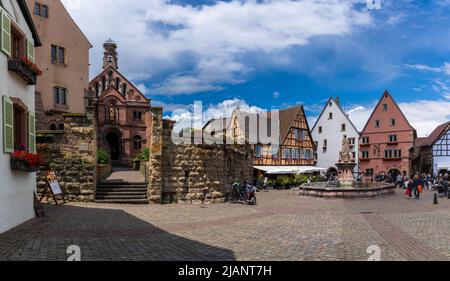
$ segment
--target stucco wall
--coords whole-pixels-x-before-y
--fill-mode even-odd
[[[91,46],[89,42],[67,12],[62,4],[59,0],[40,0],[39,3],[48,6],[49,17],[45,18],[34,15],[33,11],[36,0],[26,0],[27,4],[31,13],[43,46],[35,50],[36,62],[43,71],[43,74],[38,81],[36,87],[36,91],[42,94],[43,105],[45,110],[61,110],[65,112],[76,113],[84,113],[84,95],[89,83],[89,50]],[[51,61],[51,44],[66,48],[66,65],[54,64]],[[53,86],[64,87],[68,89],[67,100],[67,106],[55,105],[53,97]],[[48,128],[43,127],[39,127],[40,130],[48,130]]]
[[[333,99],[331,107],[328,103],[320,119],[317,122],[312,131],[313,140],[318,143],[317,150],[317,166],[326,169],[333,168],[337,169],[335,164],[338,163],[340,152],[342,148],[342,141],[345,134],[349,138],[355,138],[354,152],[356,152],[356,162],[358,163],[359,148],[358,144],[359,138],[359,134],[338,106]],[[327,141],[327,149],[324,153],[323,146],[325,138]],[[342,132],[341,128],[342,124],[346,124],[346,131]],[[333,119],[329,121],[329,113],[333,113]],[[355,167],[354,172],[358,172],[359,165]],[[322,127],[322,133],[319,133],[319,127]]]
[[[0,128],[0,229],[0,233],[18,225],[34,217],[33,196],[33,192],[36,186],[36,173],[12,172],[10,166],[10,155],[3,152],[3,128]],[[8,71],[7,61],[7,57],[4,53],[0,51],[0,97],[4,95],[20,98],[27,107],[29,111],[34,111],[34,96],[35,86],[29,86],[15,73]],[[17,23],[29,39],[33,37],[20,11],[16,5],[15,9],[19,18]],[[14,14],[8,1],[3,1],[6,9],[10,11],[10,14]],[[2,107],[0,105],[0,116],[3,116]],[[17,5],[16,1],[11,2]]]

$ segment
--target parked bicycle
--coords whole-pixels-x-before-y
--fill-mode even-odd
[[[233,184],[233,190],[228,200],[232,203],[238,203],[243,202],[249,205],[255,205],[257,201],[256,196],[256,191],[257,193],[256,187],[245,183],[243,186],[237,182]]]

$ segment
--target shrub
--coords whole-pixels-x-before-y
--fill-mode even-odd
[[[278,186],[286,187],[290,186],[292,182],[292,178],[290,176],[282,175],[280,176],[278,176],[276,182]]]
[[[307,183],[308,179],[308,176],[300,174],[298,174],[294,176],[293,181],[293,185],[301,185]]]
[[[107,152],[103,149],[99,149],[97,152],[97,163],[101,165],[105,165],[109,163],[109,156]]]

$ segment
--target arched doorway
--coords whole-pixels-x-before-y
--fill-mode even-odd
[[[110,149],[110,153],[111,159],[112,161],[116,161],[121,160],[121,138],[119,134],[114,132],[113,132],[106,134],[106,140],[108,144]]]
[[[388,176],[390,176],[394,182],[396,178],[400,175],[401,175],[401,172],[397,169],[391,169],[390,171],[389,169]]]

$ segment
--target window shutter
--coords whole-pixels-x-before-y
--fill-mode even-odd
[[[36,139],[35,120],[35,113],[33,112],[29,112],[28,115],[28,142],[29,152],[32,153],[36,153]]]
[[[14,115],[13,103],[12,101],[9,97],[5,96],[4,95],[2,99],[3,113],[3,141],[4,153],[12,153],[14,150],[14,123],[13,125]]]
[[[35,62],[35,50],[34,43],[32,41],[28,40],[27,41],[27,55],[28,59],[32,61],[33,62]]]
[[[11,21],[7,15],[8,14],[2,13],[0,11],[1,20],[0,18],[1,24],[0,36],[1,38],[1,50],[6,54],[11,57]]]

